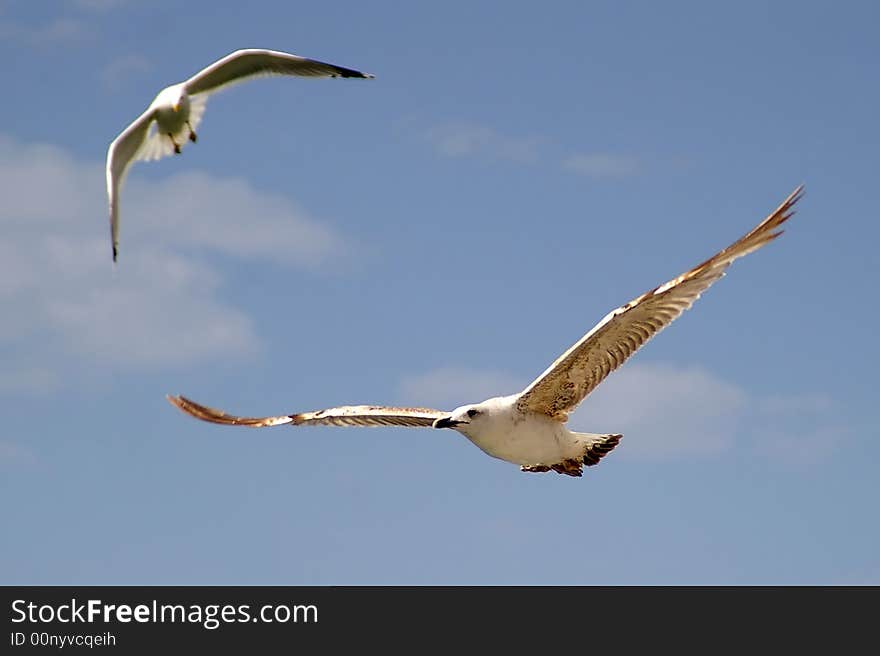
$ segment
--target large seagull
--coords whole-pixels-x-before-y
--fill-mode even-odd
[[[244,49],[233,52],[200,71],[186,81],[172,85],[160,91],[149,107],[109,145],[106,164],[106,178],[109,201],[113,262],[118,257],[119,205],[120,189],[128,168],[134,161],[160,159],[172,153],[180,154],[184,144],[197,141],[196,130],[203,116],[208,97],[220,89],[252,78],[273,75],[286,75],[306,77],[374,78],[370,74],[283,52],[261,49]]]
[[[596,326],[565,352],[522,392],[459,407],[451,412],[424,408],[372,406],[345,406],[310,412],[259,418],[234,416],[199,404],[181,396],[168,396],[169,401],[183,411],[201,420],[219,424],[255,427],[286,425],[393,426],[447,428],[457,430],[488,455],[519,465],[524,472],[554,472],[581,477],[583,465],[594,466],[617,445],[623,435],[572,432],[565,427],[569,415],[588,394],[650,339],[692,305],[706,289],[722,277],[733,261],[762,247],[782,234],[781,225],[794,214],[793,207],[803,193],[801,185],[771,214],[748,234],[697,266],[607,314]]]

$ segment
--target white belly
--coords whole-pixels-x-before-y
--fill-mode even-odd
[[[498,417],[489,422],[460,429],[463,434],[488,455],[519,465],[556,464],[572,458],[579,459],[584,456],[584,445],[562,424],[549,418],[519,415],[518,417]]]
[[[170,134],[176,136],[183,132],[190,115],[190,103],[188,97],[184,96],[177,112],[170,106],[165,106],[159,107],[156,113],[156,120],[159,133],[163,135]]]

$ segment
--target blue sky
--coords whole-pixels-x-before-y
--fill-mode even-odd
[[[0,55],[6,64],[0,118],[0,354],[0,518],[0,582],[35,584],[565,584],[880,584],[880,528],[877,521],[880,426],[876,417],[877,211],[879,11],[874,3],[649,2],[235,3],[116,0],[9,0],[0,5]],[[164,394],[177,393],[241,414],[276,414],[350,403],[410,403],[446,408],[520,390],[610,310],[701,261],[751,228],[802,181],[808,190],[782,239],[735,265],[693,308],[607,380],[573,415],[573,430],[625,433],[618,449],[581,479],[529,474],[486,456],[454,431],[325,428],[245,430],[198,423],[168,405]],[[102,166],[108,144],[162,89],[242,46],[280,49],[377,74],[375,80],[262,79],[225,91],[210,101],[197,144],[178,157],[133,166],[123,191],[119,267],[112,269]]]

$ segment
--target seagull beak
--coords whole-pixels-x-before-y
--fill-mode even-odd
[[[178,104],[173,105],[173,111],[175,112],[179,112],[180,106],[179,102]]]
[[[453,420],[449,417],[444,417],[434,421],[433,428],[454,428],[461,423]]]

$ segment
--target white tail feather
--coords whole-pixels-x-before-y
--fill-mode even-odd
[[[149,161],[161,159],[174,153],[174,145],[168,135],[160,133],[156,122],[153,123],[147,136],[137,153],[136,160]],[[190,97],[189,126],[183,125],[179,131],[173,135],[174,141],[182,148],[190,141],[190,129],[196,132],[204,114],[208,97],[207,93]]]
[[[148,161],[157,160],[166,157],[174,152],[174,148],[173,144],[167,135],[159,133],[156,125],[154,122],[148,135],[138,152],[136,158],[138,160]]]

